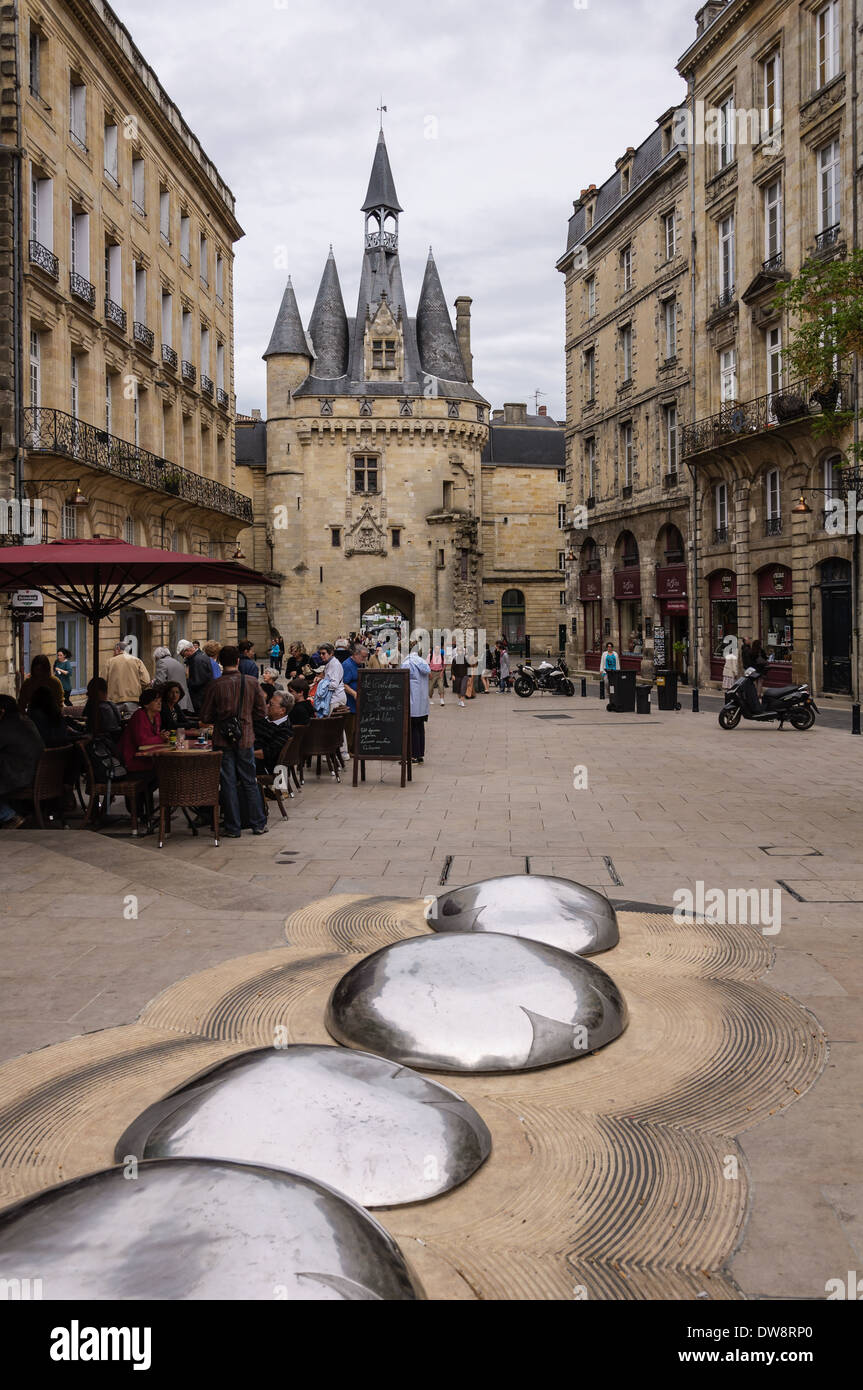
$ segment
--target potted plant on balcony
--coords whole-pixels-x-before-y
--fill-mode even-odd
[[[816,402],[823,412],[832,413],[835,409],[839,399],[841,387],[839,380],[835,379],[813,391],[811,400]]]
[[[162,481],[162,487],[168,492],[174,495],[179,495],[181,484],[181,475],[176,471],[172,470],[164,474]]]
[[[786,423],[800,418],[808,413],[806,403],[803,396],[797,391],[792,390],[775,394],[771,402],[773,411],[780,423]]]

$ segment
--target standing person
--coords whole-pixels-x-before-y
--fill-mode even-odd
[[[727,691],[731,689],[738,677],[738,662],[732,647],[728,647],[723,669],[723,673],[722,680],[723,690]]]
[[[510,660],[508,650],[504,645],[499,650],[499,661],[498,665],[499,685],[499,692],[502,694],[507,692],[510,676]]]
[[[257,680],[239,672],[239,650],[235,645],[220,648],[219,657],[222,673],[206,690],[201,710],[202,723],[213,723],[213,747],[222,751],[220,788],[226,838],[240,838],[242,833],[241,790],[254,835],[267,834],[266,812],[257,782],[254,752],[254,720],[267,714],[263,696]],[[238,718],[241,726],[239,738],[235,741],[224,730],[226,721]]]
[[[192,712],[193,704],[188,692],[186,667],[182,661],[172,657],[167,647],[157,647],[154,651],[154,684],[165,685],[170,682],[179,686],[181,693],[179,704],[183,711]]]
[[[219,660],[219,653],[221,649],[219,641],[215,639],[210,639],[204,645],[203,651],[210,663],[212,678],[215,680],[221,676],[222,670]]]
[[[402,669],[409,670],[410,684],[411,753],[414,761],[420,764],[424,762],[425,742],[425,727],[429,714],[430,703],[429,696],[429,686],[430,664],[417,652],[417,642],[413,641],[410,647],[410,653],[406,661],[402,663]]]
[[[283,648],[280,638],[274,634],[269,653],[271,664],[278,674],[281,674]]]
[[[346,726],[345,733],[349,750],[353,749],[356,720],[358,685],[358,673],[365,663],[368,656],[367,650],[361,642],[354,641],[351,653],[343,664],[343,680],[347,701],[348,715],[345,721]]]
[[[206,689],[213,680],[213,673],[209,657],[201,650],[199,644],[194,643],[184,652],[187,668],[187,687],[194,711],[199,713]]]
[[[459,705],[463,707],[465,703],[464,696],[468,681],[469,669],[464,649],[458,647],[453,654],[450,669],[450,676],[452,681],[453,689],[457,696]]]
[[[756,688],[759,700],[763,698],[764,680],[769,664],[767,656],[760,640],[756,638],[751,644],[750,653],[750,664],[756,669],[758,676]]]
[[[150,677],[146,668],[139,658],[131,655],[121,641],[114,645],[113,655],[107,663],[105,674],[109,700],[124,709],[128,714],[134,714],[139,707],[139,695],[150,683]]]
[[[63,704],[67,707],[71,707],[72,672],[71,653],[67,648],[59,647],[53,668],[53,675],[59,680],[63,690]]]
[[[33,785],[39,761],[45,746],[42,738],[32,721],[21,715],[16,701],[10,696],[0,694],[0,829],[16,829],[23,823],[23,819],[8,802],[15,799],[16,792],[22,792]]]
[[[321,658],[324,665],[324,674],[329,683],[331,692],[330,709],[346,706],[348,701],[344,685],[344,672],[341,662],[336,658],[334,645],[330,643],[321,643],[319,650]]]
[[[604,676],[607,672],[619,670],[620,665],[620,661],[612,642],[606,643],[606,649],[602,656],[600,664],[600,674]]]
[[[244,639],[237,644],[240,654],[239,669],[242,674],[252,676],[257,680],[260,676],[260,671],[255,658],[255,646],[249,639]]]
[[[445,653],[442,645],[431,653],[429,663],[430,674],[429,679],[429,701],[433,699],[435,690],[438,690],[439,702],[442,707],[445,703],[444,689]]]

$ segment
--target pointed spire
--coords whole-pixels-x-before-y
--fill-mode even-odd
[[[343,376],[348,370],[348,323],[334,255],[331,245],[309,325],[309,334],[315,354],[314,377],[326,380],[334,380]]]
[[[274,355],[304,355],[310,359],[313,357],[302,323],[294,291],[289,276],[269,345],[263,356],[264,360]]]
[[[417,340],[422,368],[427,373],[449,381],[466,382],[464,365],[450,318],[444,294],[434,259],[430,248],[416,319]]]
[[[366,198],[361,210],[367,212],[385,208],[398,212],[404,211],[398,203],[383,130],[380,129]]]

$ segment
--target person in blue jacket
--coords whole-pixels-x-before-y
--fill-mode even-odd
[[[402,669],[408,669],[410,676],[410,700],[411,746],[412,758],[417,763],[423,763],[425,750],[425,727],[429,714],[429,682],[430,664],[417,652],[417,641],[411,643],[409,658],[402,663]]]

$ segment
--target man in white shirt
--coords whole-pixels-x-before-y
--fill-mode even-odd
[[[109,701],[125,709],[127,713],[134,713],[139,707],[139,695],[150,683],[149,673],[139,658],[130,654],[122,642],[117,642],[114,647],[114,654],[108,661],[105,671],[105,677],[107,684],[107,697]]]

